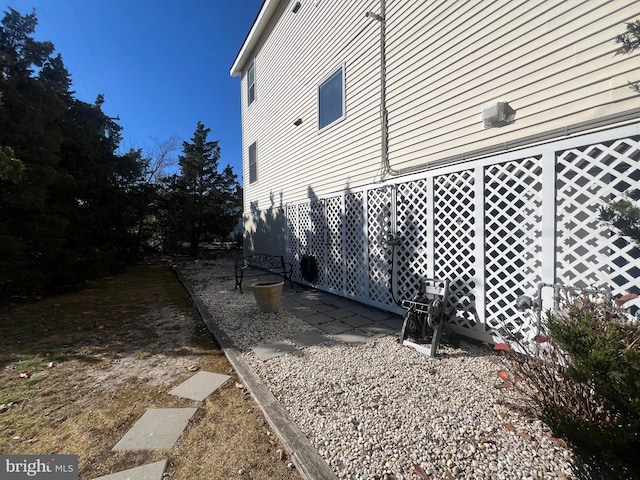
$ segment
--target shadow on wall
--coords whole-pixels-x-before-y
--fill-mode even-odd
[[[282,193],[280,193],[280,200],[277,206],[275,200],[275,195],[271,192],[270,199],[270,204],[268,208],[260,209],[257,201],[250,203],[250,212],[243,217],[244,225],[244,233],[243,252],[245,256],[254,253],[261,253],[273,255],[285,255],[285,216],[284,207],[282,204]]]

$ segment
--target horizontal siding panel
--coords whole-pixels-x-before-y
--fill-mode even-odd
[[[410,163],[426,156],[434,158],[447,152],[455,155],[473,147],[507,142],[512,135],[531,136],[556,126],[585,122],[603,112],[602,108],[586,108],[582,102],[613,102],[629,98],[615,86],[626,83],[635,63],[633,58],[615,57],[615,35],[624,31],[624,23],[637,14],[637,8],[630,2],[588,2],[566,2],[555,5],[550,2],[497,2],[472,5],[444,35],[430,37],[430,42],[421,42],[421,37],[406,35],[404,30],[396,29],[396,37],[390,38],[388,80],[390,139],[390,154],[401,163]],[[517,110],[516,125],[499,129],[483,129],[480,112],[484,106],[496,100],[507,100]],[[398,26],[416,17],[416,10],[398,10],[389,12],[389,30],[393,32],[394,12]],[[423,15],[425,36],[436,27]],[[460,27],[469,29],[461,35]]]
[[[456,138],[452,137],[449,142],[432,145],[426,140],[416,138],[416,142],[412,145],[390,153],[392,167],[398,169],[417,166],[431,162],[436,162],[444,158],[458,157],[458,160],[470,157],[470,153],[490,147],[500,147],[491,149],[491,151],[503,151],[516,146],[524,146],[517,141],[523,137],[523,128],[510,133],[506,133],[500,137],[484,138],[481,132],[469,130],[468,135],[463,131],[456,132]],[[599,100],[598,95],[588,99],[590,103],[586,104],[583,100],[573,105],[584,110],[568,116],[559,116],[555,119],[550,121],[543,115],[538,115],[537,124],[541,127],[534,131],[541,137],[539,141],[547,141],[551,139],[578,132],[574,126],[583,122],[584,113],[590,113],[586,118],[595,119],[610,116],[614,117],[607,123],[614,124],[616,114],[621,114],[619,107],[613,104],[593,107],[587,106]],[[568,106],[560,106],[548,111],[552,114],[560,115]],[[557,132],[553,137],[541,135],[545,132]],[[580,130],[588,130],[589,121]],[[640,101],[635,102],[636,110],[640,108]],[[534,141],[535,134],[531,134],[531,142]],[[603,127],[600,123],[593,127]],[[624,120],[629,121],[629,117],[625,116]],[[633,118],[638,118],[637,111]],[[598,123],[594,119],[592,123]],[[507,129],[512,127],[503,127]]]
[[[598,118],[613,122],[618,114],[627,121],[633,110],[640,107],[640,100],[626,85],[636,79],[637,56],[615,56],[615,36],[624,31],[624,23],[640,15],[637,4],[629,0],[602,1],[598,0],[495,0],[435,0],[424,2],[405,0],[387,1],[386,19],[387,43],[387,106],[389,114],[389,150],[392,168],[426,166],[430,163],[517,144],[525,139],[546,138],[547,134],[603,124]],[[324,196],[350,188],[359,188],[381,179],[380,60],[380,23],[363,15],[368,11],[379,12],[380,0],[352,2],[324,0],[304,3],[296,15],[286,0],[255,52],[256,78],[256,102],[246,107],[246,77],[241,83],[243,130],[243,174],[248,178],[247,151],[250,144],[257,141],[258,182],[244,185],[246,209],[251,201],[266,209],[273,202],[291,203],[308,199],[310,194]],[[318,133],[317,89],[320,82],[341,65],[345,66],[346,96],[345,119]],[[502,128],[484,129],[481,120],[482,107],[497,100],[508,100],[517,111],[515,124]],[[298,117],[304,121],[298,128],[292,124]]]
[[[552,79],[535,84],[536,90],[524,97],[518,99],[513,92],[507,92],[504,96],[517,111],[516,118],[516,125],[528,125],[527,118],[539,114],[544,114],[547,121],[552,120],[545,102],[551,102],[555,105],[568,104],[583,99],[588,99],[598,92],[607,92],[611,95],[609,101],[617,101],[612,93],[622,87],[627,87],[627,81],[623,78],[632,78],[636,69],[627,61],[620,61],[609,68],[604,66],[598,70],[593,70],[588,65],[584,65],[578,70],[581,75],[561,83]],[[431,107],[427,105],[424,110],[414,111],[411,118],[415,120],[416,115],[430,120],[421,125],[419,130],[413,127],[407,127],[393,136],[393,143],[399,148],[407,138],[417,134],[429,135],[434,138],[446,135],[458,126],[458,128],[466,122],[476,126],[481,125],[481,108],[489,102],[480,103],[474,98],[466,98],[461,94],[458,101],[449,111],[440,104]],[[486,130],[487,135],[501,135],[501,129]],[[392,127],[403,120],[393,116],[390,121]],[[560,116],[565,117],[568,112],[564,111]]]
[[[376,1],[356,5],[346,2],[322,2],[318,5],[304,4],[297,14],[283,10],[273,29],[269,40],[262,45],[256,57],[256,80],[257,102],[244,115],[243,127],[245,164],[249,144],[256,139],[258,143],[258,182],[245,186],[245,204],[252,200],[265,208],[270,205],[272,193],[286,202],[308,198],[308,186],[313,184],[315,189],[341,189],[345,181],[344,166],[359,157],[352,149],[357,149],[372,165],[379,160],[379,43],[371,40],[377,36],[379,28],[363,15],[366,11],[374,9]],[[320,82],[341,65],[345,65],[346,99],[346,118],[322,132],[317,131],[317,88]],[[296,128],[292,122],[299,117],[303,119],[303,124]]]

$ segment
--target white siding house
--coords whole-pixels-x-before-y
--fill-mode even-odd
[[[285,254],[296,266],[304,252],[316,257],[320,271],[316,287],[397,312],[397,299],[412,295],[420,276],[443,277],[452,281],[452,307],[456,308],[455,328],[466,335],[484,339],[504,328],[531,336],[536,328],[513,306],[518,295],[535,293],[537,284],[610,285],[615,292],[640,291],[639,250],[598,223],[598,207],[640,183],[640,97],[628,84],[640,80],[638,55],[616,55],[615,37],[626,30],[625,23],[640,17],[640,7],[635,0],[464,0],[416,2],[409,0],[265,0],[232,66],[231,75],[241,77],[245,239],[245,250]]]

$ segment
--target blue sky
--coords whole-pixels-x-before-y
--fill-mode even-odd
[[[52,41],[71,75],[76,98],[92,104],[100,92],[106,96],[103,110],[107,115],[120,118],[119,124],[123,127],[121,149],[153,147],[155,138],[163,142],[173,135],[180,137],[180,143],[191,138],[199,120],[211,129],[208,140],[219,140],[221,149],[220,167],[231,165],[241,181],[241,145],[240,80],[229,76],[230,68],[262,4],[262,0],[5,0],[3,12],[10,6],[25,15],[35,8],[39,23],[35,35],[35,39]]]

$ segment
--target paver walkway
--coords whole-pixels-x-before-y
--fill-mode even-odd
[[[401,330],[401,319],[396,315],[336,296],[315,290],[287,289],[283,290],[282,307],[317,329],[287,338],[285,334],[282,341],[267,343],[254,346],[252,350],[262,361],[267,361],[273,358],[293,352],[297,349],[319,344],[336,342],[349,343],[362,343],[377,337],[395,334]],[[290,341],[292,345],[284,340]]]

